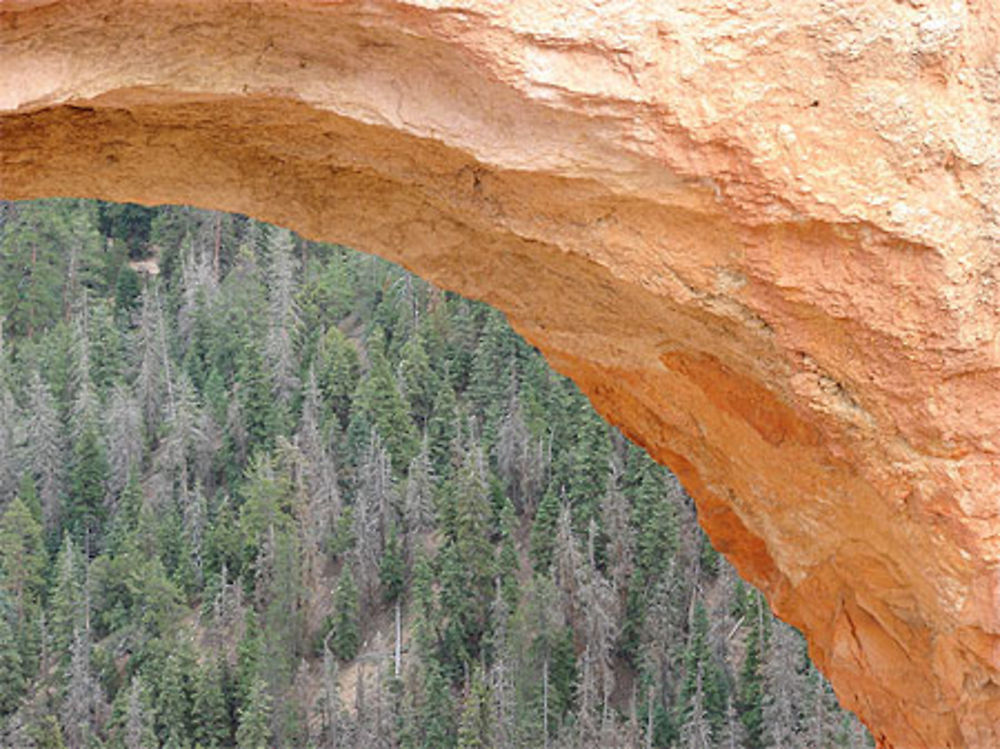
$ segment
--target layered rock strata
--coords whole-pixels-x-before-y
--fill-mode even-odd
[[[477,0],[188,2],[7,0],[0,3],[0,197],[89,196],[125,201],[184,203],[241,212],[391,258],[440,284],[494,304],[618,425],[676,472],[697,501],[702,524],[718,547],[809,640],[811,652],[846,706],[858,712],[885,747],[995,747],[1000,745],[1000,408],[998,171],[1000,95],[1000,10],[995,2],[848,2]]]

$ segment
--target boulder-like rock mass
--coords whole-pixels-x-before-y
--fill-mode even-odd
[[[391,258],[440,284],[494,304],[590,396],[598,410],[681,476],[715,545],[767,596],[777,613],[806,633],[812,657],[885,747],[1000,747],[1000,273],[1000,4],[991,0],[829,0],[822,2],[728,0],[421,0],[200,2],[196,0],[6,0],[0,3],[0,197],[91,196],[123,201],[186,203],[241,212]]]

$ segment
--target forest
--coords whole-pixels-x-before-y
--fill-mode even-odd
[[[850,749],[873,745],[860,723],[840,708],[829,685],[809,662],[802,636],[773,617],[765,601],[715,552],[697,525],[692,502],[673,476],[596,415],[585,397],[486,305],[439,290],[390,263],[238,216],[173,206],[155,208],[61,199],[0,205],[0,746],[19,749],[424,748]]]

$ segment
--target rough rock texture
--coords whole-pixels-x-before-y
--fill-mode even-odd
[[[599,409],[678,473],[699,504],[701,521],[717,546],[768,596],[777,613],[807,633],[813,657],[832,680],[843,703],[859,713],[886,747],[1000,747],[1000,396],[998,203],[1000,7],[991,0],[956,2],[701,0],[429,0],[349,2],[148,2],[8,0],[0,3],[0,197],[73,195],[148,202],[179,202],[243,212],[389,257],[446,286],[490,301],[588,393]]]

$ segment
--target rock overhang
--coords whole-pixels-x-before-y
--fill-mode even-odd
[[[723,3],[360,2],[332,3],[0,2],[0,197],[87,196],[152,203],[181,202],[245,213],[391,258],[442,285],[491,302],[613,421],[675,471],[698,502],[701,521],[718,548],[766,594],[779,615],[801,628],[844,705],[857,711],[888,747],[991,747],[1000,744],[1000,562],[997,440],[1000,423],[997,274],[998,10],[988,3],[833,3],[820,7]]]

